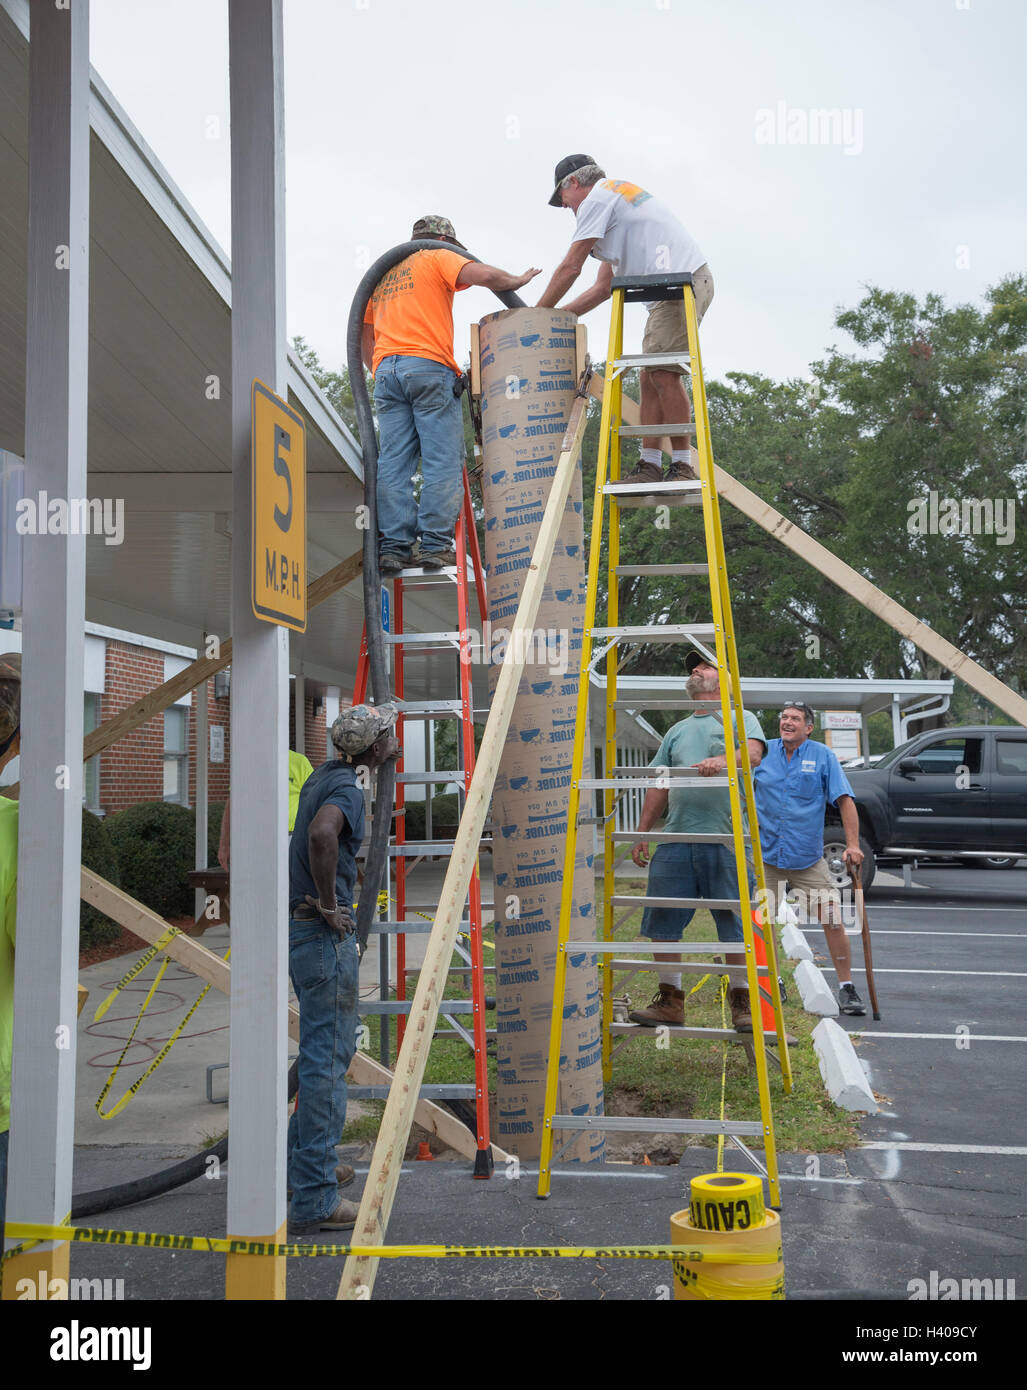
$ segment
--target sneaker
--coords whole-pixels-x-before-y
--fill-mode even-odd
[[[318,1221],[301,1225],[289,1224],[289,1235],[293,1240],[317,1236],[320,1231],[346,1230],[354,1227],[359,1209],[356,1203],[340,1198],[332,1213]]]
[[[628,1020],[647,1027],[654,1027],[663,1025],[676,1026],[684,1026],[684,992],[662,981],[648,1008],[635,1010],[629,1013]]]
[[[441,569],[445,567],[454,567],[457,562],[455,549],[451,548],[445,550],[427,551],[419,547],[414,556],[415,563],[426,569]]]
[[[664,481],[669,482],[697,480],[699,475],[691,464],[680,461],[676,462],[672,461],[664,477]]]
[[[384,575],[397,573],[411,566],[411,556],[409,552],[405,552],[393,550],[387,550],[382,552],[379,558],[379,573]]]
[[[852,983],[846,983],[840,986],[838,997],[840,1013],[848,1015],[864,1016],[867,1012]]]
[[[621,481],[627,484],[649,484],[663,481],[662,469],[659,465],[646,462],[640,460],[635,466]]]
[[[741,987],[729,989],[729,1001],[732,1025],[737,1032],[744,1033],[752,1033],[753,1028],[748,991]]]

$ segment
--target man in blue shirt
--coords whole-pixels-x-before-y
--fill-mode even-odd
[[[767,754],[754,775],[754,791],[771,916],[775,915],[789,885],[798,890],[818,914],[837,975],[841,1013],[863,1016],[866,1012],[851,980],[851,946],[841,923],[840,894],[831,879],[823,852],[825,805],[829,801],[838,808],[846,838],[845,863],[858,870],[864,857],[859,847],[859,823],[851,788],[832,749],[810,739],[816,716],[806,702],[792,701],[784,706],[779,720],[780,738],[770,740]]]
[[[640,868],[649,864],[649,842],[645,834],[666,813],[665,831],[696,836],[695,841],[660,842],[649,866],[647,897],[732,899],[740,896],[733,848],[724,844],[703,842],[699,837],[732,834],[731,808],[728,788],[674,786],[670,789],[648,788],[638,823],[639,839],[632,849],[632,859]],[[701,653],[693,651],[686,656],[687,690],[693,700],[711,701],[709,711],[701,710],[669,729],[650,767],[688,767],[699,777],[723,777],[728,765],[721,713],[718,669]],[[649,1006],[629,1013],[630,1020],[647,1027],[684,1025],[684,995],[681,985],[680,956],[660,955],[658,959],[659,990]],[[639,936],[661,942],[679,942],[696,909],[667,906],[645,908]],[[720,941],[742,943],[743,931],[740,915],[726,908],[711,909]],[[752,1032],[748,990],[737,986],[728,993],[733,1025],[738,1032]],[[758,766],[767,744],[756,715],[742,710],[743,724],[752,766]],[[725,955],[728,965],[745,965],[744,952]],[[741,751],[736,742],[736,762],[740,765]]]
[[[300,1011],[297,1108],[290,1117],[288,1136],[289,1226],[293,1239],[316,1238],[319,1231],[352,1228],[358,1212],[357,1204],[340,1198],[335,1149],[344,1128],[347,1093],[345,1076],[356,1048],[359,961],[352,904],[358,852],[364,832],[364,798],[360,776],[398,754],[394,730],[396,707],[360,705],[346,708],[332,724],[331,739],[337,755],[315,770],[301,788],[289,854],[289,968]]]

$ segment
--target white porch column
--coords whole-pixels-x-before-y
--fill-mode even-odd
[[[81,830],[83,763],[85,537],[35,534],[24,537],[22,738],[12,1104],[7,1219],[60,1225],[70,1210],[74,1133]],[[70,9],[59,9],[49,0],[32,0],[30,15],[28,142],[29,194],[25,448],[25,492],[28,497],[83,498],[87,495],[87,404],[89,225],[89,0],[73,0]],[[16,1298],[16,1285],[22,1277],[68,1279],[69,1245],[46,1243],[15,1257],[4,1270],[4,1298]]]
[[[283,28],[281,0],[229,0],[231,139],[233,492],[232,617],[231,862],[233,935],[229,1118],[232,1154],[228,1182],[228,1231],[232,1237],[284,1240],[286,1209],[287,907],[287,785],[288,637],[286,629],[256,619],[251,608],[251,384],[256,376],[281,395],[286,392],[284,201]],[[285,1260],[229,1254],[226,1265],[226,1298],[284,1298]]]
[[[210,859],[207,842],[209,793],[208,784],[209,749],[209,681],[204,681],[195,689],[193,706],[196,753],[195,772],[196,785],[194,805],[195,809],[195,866],[198,870],[208,868]],[[205,907],[206,893],[204,889],[196,889],[194,899],[194,916],[198,917]],[[199,654],[203,655],[206,645],[206,632],[201,634]]]

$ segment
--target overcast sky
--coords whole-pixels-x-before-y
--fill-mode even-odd
[[[836,308],[856,303],[865,284],[965,301],[1024,264],[1027,7],[1019,0],[704,0],[520,0],[285,0],[288,332],[305,336],[329,367],[343,366],[348,305],[367,260],[406,238],[417,215],[442,212],[475,255],[516,272],[539,264],[539,294],[571,239],[573,214],[548,208],[555,162],[569,152],[591,153],[611,176],[635,181],[669,204],[696,238],[713,272],[717,294],[702,328],[704,366],[711,377],[733,370],[800,377],[829,344],[848,341],[832,324]],[[223,0],[91,0],[91,62],[218,241],[230,252],[227,7]],[[486,290],[472,289],[457,297],[456,356],[466,359],[469,322],[500,306]],[[605,358],[608,317],[605,305],[586,317],[593,357]],[[810,111],[836,110],[828,143],[811,143]],[[627,347],[638,349],[642,310],[635,310]],[[591,282],[594,262],[586,266],[579,287]]]

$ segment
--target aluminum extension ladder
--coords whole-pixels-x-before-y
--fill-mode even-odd
[[[458,720],[457,769],[436,771],[428,757],[429,771],[405,772],[402,756],[397,762],[394,833],[389,846],[388,907],[371,927],[379,946],[379,999],[359,1001],[358,1014],[382,1016],[380,1060],[389,1066],[388,1016],[396,1016],[400,1044],[411,1005],[407,985],[418,969],[406,965],[406,938],[409,933],[427,934],[431,930],[436,903],[409,901],[409,881],[422,857],[450,854],[451,842],[430,840],[432,788],[457,782],[461,813],[475,766],[474,721],[471,670],[473,660],[469,588],[473,584],[484,633],[487,614],[483,569],[466,469],[463,476],[464,499],[455,530],[456,565],[439,569],[407,568],[394,577],[391,607],[384,640],[395,656],[394,697],[399,707],[397,735],[402,744],[407,723],[423,722],[426,751],[433,749],[432,727],[437,720]],[[485,974],[495,972],[483,962],[483,909],[478,863],[469,883],[467,916],[455,951],[463,963],[450,969],[470,980],[469,999],[444,999],[439,1013],[449,1026],[436,1031],[435,1037],[462,1038],[474,1051],[475,1083],[451,1083],[422,1085],[421,1099],[471,1102],[474,1108],[476,1140],[475,1177],[489,1178],[493,1168],[489,1114]],[[451,652],[457,663],[458,698],[405,701],[406,659],[417,655],[435,663]],[[423,593],[456,593],[458,630],[408,633],[404,628],[404,595]],[[407,840],[405,821],[405,795],[408,784],[425,787],[426,840]],[[366,632],[361,644],[353,700],[361,704],[367,695],[368,667]],[[355,1098],[386,1098],[388,1087],[351,1086],[348,1093]],[[390,938],[395,941],[396,999],[390,999]],[[490,849],[491,840],[482,840],[481,848]],[[388,592],[383,583],[383,604]]]
[[[759,967],[754,949],[754,926],[746,863],[746,843],[750,846],[758,890],[766,890],[745,729],[738,740],[742,768],[737,769],[732,713],[742,711],[738,663],[691,278],[690,274],[613,278],[610,332],[599,437],[565,860],[552,1007],[538,1195],[549,1196],[553,1164],[583,1129],[719,1135],[727,1136],[769,1180],[771,1205],[780,1205],[778,1174],[759,983],[769,984],[785,1092],[791,1090],[791,1073],[782,1014],[773,929],[762,931],[769,966]],[[664,952],[688,957],[683,972],[726,974],[733,985],[744,977],[755,1027],[751,1035],[720,1028],[669,1027],[670,1036],[746,1043],[756,1068],[759,1120],[670,1119],[559,1114],[556,1109],[561,1053],[567,954],[598,954],[601,962],[603,1070],[609,1084],[613,1038],[653,1037],[654,1029],[612,1020],[612,979],[614,970],[658,969],[643,958],[660,953],[657,942],[614,942],[614,911],[654,905],[709,906],[708,899],[651,899],[615,894],[614,846],[642,838],[658,842],[690,840],[733,844],[740,898],[714,904],[738,911],[743,925],[745,966],[715,966],[697,959],[725,953],[725,943],[671,943]],[[685,642],[715,658],[722,676],[720,704],[728,769],[723,776],[701,777],[617,765],[617,709],[711,709],[709,700],[617,701],[617,673],[624,648],[639,642]],[[619,832],[615,828],[617,801],[628,790],[668,786],[728,787],[733,828],[730,836]],[[621,564],[620,519],[622,507],[702,507],[706,553],[705,564]],[[713,622],[624,628],[619,623],[619,578],[708,575]],[[669,364],[692,365],[695,424],[622,425],[622,374],[626,369]],[[636,485],[619,481],[622,437],[695,435],[699,461],[699,479]],[[689,353],[623,356],[624,302],[674,299],[683,296]],[[602,935],[595,941],[570,940],[573,874],[579,829],[602,822],[604,857]],[[604,776],[584,776],[589,677],[606,656],[606,715]],[[606,627],[595,626],[605,506],[609,505]],[[603,815],[580,814],[582,793],[603,792]],[[743,1141],[763,1138],[765,1167]],[[553,1159],[556,1134],[568,1131],[571,1136]],[[743,795],[751,833],[746,833],[742,815]]]

